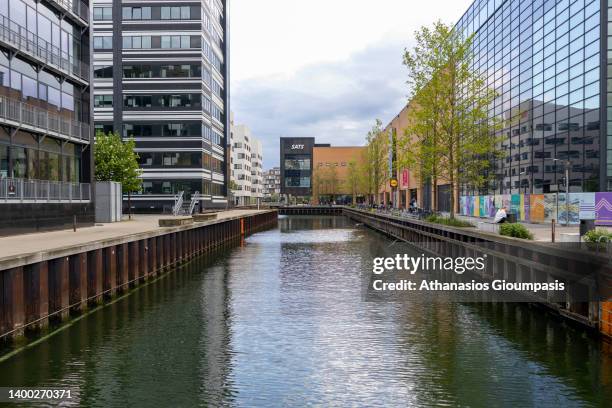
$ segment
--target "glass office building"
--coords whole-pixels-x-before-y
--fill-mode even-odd
[[[608,81],[612,81],[612,65],[607,66],[608,0],[478,0],[473,3],[454,28],[466,36],[473,34],[473,67],[499,95],[490,107],[490,116],[499,118],[503,126],[499,131],[504,141],[500,147],[506,155],[495,162],[489,185],[479,192],[464,186],[461,194],[540,193],[564,191],[566,165],[569,169],[569,185],[572,192],[612,190],[612,151],[607,150],[612,144],[607,138],[612,138],[612,126],[608,126],[608,104],[612,109],[612,94],[607,95]]]
[[[77,222],[94,223],[91,188],[92,170],[90,80],[90,45],[89,2],[81,0],[1,0],[0,6],[0,231],[52,228],[71,225],[76,215]]]
[[[134,138],[142,170],[142,191],[131,199],[136,211],[147,212],[169,211],[173,207],[177,193],[184,192],[184,199],[188,202],[192,199],[199,204],[199,209],[226,206],[228,177],[227,170],[228,159],[226,145],[229,138],[229,96],[228,9],[226,0],[143,1],[93,0],[94,94],[94,118],[97,131],[115,131],[125,138]]]

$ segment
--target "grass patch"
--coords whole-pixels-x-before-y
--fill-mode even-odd
[[[431,215],[427,217],[426,216],[425,221],[433,223],[445,225],[455,227],[462,227],[460,228],[469,227],[475,227],[472,223],[465,221],[460,220],[455,218],[443,217],[435,215]]]
[[[533,240],[533,235],[524,225],[516,223],[504,223],[500,225],[499,231],[500,235],[513,237],[522,239]]]

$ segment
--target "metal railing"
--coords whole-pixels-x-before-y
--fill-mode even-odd
[[[46,64],[81,78],[87,81],[89,80],[89,65],[76,59],[71,59],[69,55],[50,43],[46,40],[29,31],[15,22],[9,19],[5,16],[0,16],[0,40],[11,45],[22,52],[31,54]]]
[[[73,138],[90,141],[90,127],[88,124],[64,118],[58,114],[28,104],[5,96],[0,96],[0,120],[2,119],[16,122],[19,126],[28,125],[42,133]]]
[[[172,213],[175,216],[179,215],[183,204],[184,198],[184,191],[180,191],[175,197],[175,204],[174,204]]]
[[[70,11],[77,15],[85,21],[89,21],[89,9],[88,5],[78,0],[48,0],[51,2],[57,4],[65,10]]]
[[[198,203],[200,199],[200,195],[199,191],[197,191],[191,196],[191,200],[189,210],[189,215],[193,214],[193,212],[197,203]]]
[[[0,178],[0,202],[9,203],[29,201],[28,202],[53,202],[55,201],[70,202],[91,201],[91,187],[89,183],[79,183],[30,179],[10,178]]]

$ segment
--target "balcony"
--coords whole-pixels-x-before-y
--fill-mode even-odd
[[[71,13],[75,16],[79,17],[82,20],[87,23],[89,20],[89,9],[88,5],[79,0],[48,0],[49,2],[61,11]]]
[[[90,127],[88,124],[64,118],[57,114],[48,111],[5,96],[0,96],[0,121],[4,121],[9,124],[43,134],[54,136],[60,138],[90,143]]]
[[[79,183],[11,178],[2,178],[0,181],[0,203],[73,203],[89,202],[91,199],[91,188],[89,183]]]
[[[89,78],[89,65],[77,60],[71,61],[68,54],[61,52],[61,50],[44,39],[39,37],[25,28],[10,20],[5,16],[0,16],[0,41],[16,51],[28,56],[41,63],[61,73],[69,75],[83,84],[88,84]]]

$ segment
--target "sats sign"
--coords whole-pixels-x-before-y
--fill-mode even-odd
[[[304,148],[304,144],[292,144],[291,146],[291,150],[303,150]]]

